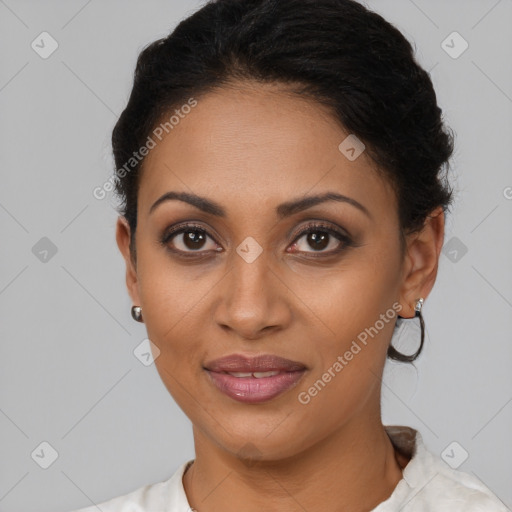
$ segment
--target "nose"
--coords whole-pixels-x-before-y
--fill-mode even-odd
[[[276,270],[268,263],[271,255],[267,255],[264,251],[253,261],[245,259],[234,251],[228,272],[218,290],[217,306],[214,313],[214,321],[225,330],[230,330],[243,339],[256,340],[272,331],[284,330],[289,324],[292,316],[288,300],[290,292]]]

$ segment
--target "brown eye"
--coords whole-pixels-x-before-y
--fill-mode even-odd
[[[217,245],[214,240],[210,237],[204,229],[198,226],[192,225],[181,225],[171,231],[166,233],[161,241],[163,245],[170,246],[171,250],[178,252],[187,253],[199,252],[211,250],[217,250]],[[207,242],[209,238],[213,242],[209,248]]]
[[[205,233],[197,230],[188,230],[183,232],[183,237],[182,242],[185,247],[192,250],[202,249],[206,238]]]
[[[319,253],[328,255],[337,253],[341,251],[345,248],[351,245],[351,241],[348,236],[327,225],[321,224],[313,224],[305,227],[297,236],[293,245],[294,251],[309,253]],[[303,239],[303,242],[299,242]]]

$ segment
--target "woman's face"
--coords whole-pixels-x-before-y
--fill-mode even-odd
[[[246,86],[242,89],[226,88],[199,98],[196,105],[146,156],[139,192],[136,238],[137,266],[128,265],[127,280],[133,303],[141,306],[149,338],[161,352],[154,362],[165,385],[202,437],[216,447],[234,454],[250,453],[269,460],[291,456],[323,440],[347,424],[358,425],[378,417],[382,372],[397,313],[412,317],[415,293],[408,284],[409,259],[401,260],[396,196],[390,186],[374,171],[364,150],[355,160],[348,141],[339,149],[347,135],[321,105],[285,94],[275,86]],[[221,391],[206,368],[211,361],[233,354],[248,356],[270,354],[298,362],[305,370],[290,378],[292,385],[270,399],[261,389],[276,389],[274,377],[242,382],[245,377],[218,377],[228,386],[235,386],[230,395]],[[205,211],[185,201],[172,199],[157,201],[170,192],[191,194],[216,207]],[[126,223],[119,219],[118,244],[127,258]],[[303,202],[306,198],[335,194],[351,199]],[[249,386],[260,387],[261,394],[246,393]],[[308,233],[301,234],[302,229],[320,223]],[[175,226],[186,229],[172,235]],[[280,374],[281,382],[291,375]]]

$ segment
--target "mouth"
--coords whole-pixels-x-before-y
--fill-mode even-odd
[[[209,381],[221,392],[234,400],[245,403],[260,403],[268,401],[296,386],[307,370],[306,366],[298,362],[272,355],[264,355],[253,357],[246,357],[241,355],[233,354],[206,364],[203,368],[209,377]]]
[[[238,373],[262,373],[275,371],[288,372],[303,370],[307,367],[302,363],[274,355],[266,354],[255,356],[246,356],[239,354],[233,354],[211,361],[204,365],[204,369],[215,372]]]
[[[247,403],[260,403],[268,401],[296,386],[306,372],[306,369],[287,372],[279,371],[247,373],[249,372],[215,372],[207,370],[206,371],[215,387],[220,391],[229,397],[237,401]]]

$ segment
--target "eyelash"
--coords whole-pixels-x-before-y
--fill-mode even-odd
[[[355,246],[353,240],[345,234],[327,224],[316,221],[305,226],[295,234],[293,245],[305,235],[318,232],[329,234],[340,241],[341,247],[327,252],[307,253],[312,255],[307,258],[319,258],[333,256],[338,254],[351,247]],[[161,245],[173,253],[185,258],[199,258],[205,256],[200,252],[212,252],[210,251],[194,251],[188,252],[170,248],[168,244],[175,237],[180,234],[193,231],[196,231],[211,238],[216,244],[217,242],[208,232],[205,228],[199,225],[191,223],[186,223],[175,226],[165,232],[160,241]],[[303,253],[305,251],[298,251]]]

